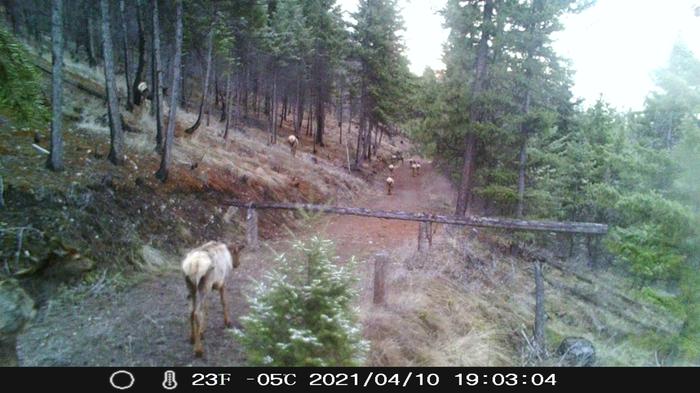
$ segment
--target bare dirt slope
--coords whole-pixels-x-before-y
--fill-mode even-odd
[[[68,291],[42,309],[33,326],[19,339],[20,364],[28,366],[88,365],[93,366],[119,365],[140,366],[221,365],[243,365],[245,360],[238,345],[224,328],[220,303],[214,294],[210,296],[209,321],[205,339],[205,358],[194,359],[188,337],[189,327],[187,317],[189,306],[185,285],[177,268],[180,256],[166,256],[170,261],[170,268],[154,276],[145,274],[141,282],[122,289],[109,289],[99,290],[85,288]],[[400,166],[393,176],[396,181],[393,195],[386,195],[383,181],[385,174],[379,172],[378,179],[365,194],[357,198],[356,205],[375,209],[437,212],[447,206],[454,195],[449,182],[429,164],[425,164],[420,176],[412,177],[408,165]],[[417,223],[346,216],[335,216],[321,219],[321,233],[326,237],[336,241],[339,255],[344,258],[353,255],[362,257],[379,250],[389,250],[417,240]],[[229,284],[233,320],[246,311],[245,294],[252,280],[262,278],[263,272],[271,267],[272,251],[264,247],[262,251],[244,253],[241,268],[237,270]],[[287,241],[271,242],[273,249],[282,250],[287,246]]]

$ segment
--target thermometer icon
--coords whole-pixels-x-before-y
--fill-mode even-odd
[[[166,370],[164,374],[164,380],[162,385],[165,389],[169,390],[173,390],[177,387],[177,383],[175,379],[175,372],[172,370]]]

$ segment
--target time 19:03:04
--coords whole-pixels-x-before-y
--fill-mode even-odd
[[[546,384],[554,386],[556,383],[556,378],[555,374],[546,375],[535,373],[530,375],[513,373],[504,374],[500,373],[491,374],[465,373],[467,374],[460,373],[455,375],[459,386],[475,386],[479,385],[508,386],[524,385],[541,386]]]

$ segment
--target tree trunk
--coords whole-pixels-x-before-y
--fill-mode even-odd
[[[89,67],[95,67],[97,64],[97,52],[95,47],[94,32],[94,24],[92,12],[92,7],[88,6],[88,8],[86,11],[87,15],[85,27],[85,48]]]
[[[129,58],[128,54],[129,50],[128,37],[128,27],[126,15],[125,10],[125,0],[119,0],[119,5],[120,13],[123,35],[123,47],[124,69],[126,85],[127,99],[126,106],[127,110],[131,111],[132,109],[133,98],[131,89],[129,70]]]
[[[145,38],[142,19],[142,0],[136,0],[136,11],[138,31],[138,59],[136,72],[134,76],[132,92],[133,90],[133,104],[137,106],[141,104],[143,98],[137,86],[143,81],[143,72],[145,64]]]
[[[182,50],[183,31],[182,22],[183,7],[182,0],[176,0],[176,29],[175,52],[173,63],[173,70],[171,87],[170,110],[168,120],[168,125],[165,137],[165,143],[162,156],[161,164],[159,169],[155,176],[163,182],[167,181],[172,152],[172,148],[174,140],[174,132],[175,128],[178,102],[180,73]]]
[[[60,171],[64,169],[62,157],[63,153],[62,122],[62,79],[63,57],[63,4],[62,0],[52,0],[51,21],[52,53],[52,111],[50,153],[46,164],[48,168],[54,171]]]
[[[295,136],[299,137],[302,125],[304,112],[304,97],[303,88],[302,77],[300,77],[298,82],[297,95],[297,106],[295,114]]]
[[[109,0],[100,0],[100,4],[102,17],[102,27],[105,82],[107,94],[107,102],[110,131],[110,139],[111,145],[108,158],[114,165],[121,165],[123,162],[123,146],[124,144],[121,117],[119,110],[114,65],[113,49],[110,23]]]
[[[207,58],[205,76],[203,82],[203,91],[199,107],[198,116],[196,121],[193,126],[184,131],[188,134],[192,134],[200,127],[204,107],[208,97],[209,91],[209,82],[212,63],[213,42],[213,38],[214,32],[212,28],[209,33],[207,39]]]
[[[538,260],[534,262],[535,280],[536,289],[535,292],[536,301],[535,312],[535,319],[533,331],[535,349],[537,357],[541,358],[546,354],[545,331],[544,287],[544,283],[542,269],[542,262]]]
[[[323,88],[319,87],[317,96],[316,111],[316,137],[315,141],[318,145],[322,147],[324,146],[323,137],[325,125],[325,112],[323,96]]]
[[[275,68],[272,73],[271,90],[271,94],[269,100],[269,123],[270,143],[275,144],[277,140],[276,118],[277,110],[277,71],[276,66],[273,65]]]
[[[231,106],[232,92],[231,94],[232,87],[231,76],[230,71],[227,77],[226,87],[225,106],[225,123],[224,140],[228,139],[229,128],[230,126],[231,109],[232,105]]]
[[[482,121],[480,112],[472,99],[472,107],[470,111],[469,129],[464,138],[464,151],[463,160],[462,177],[458,192],[456,211],[456,215],[464,215],[470,212],[472,203],[472,199],[473,175],[475,167],[477,138],[475,134],[475,128],[472,124]],[[486,77],[487,67],[488,43],[491,38],[490,25],[491,25],[494,8],[493,0],[485,0],[483,15],[481,35],[475,65],[475,70],[474,81],[471,94],[473,99],[479,97],[484,89],[484,82]]]
[[[160,51],[160,32],[159,21],[158,0],[152,0],[152,73],[152,92],[153,98],[152,103],[156,124],[156,151],[161,152],[163,148],[163,143],[162,100],[161,90],[163,86],[162,81],[161,54]]]
[[[518,189],[518,196],[516,216],[522,219],[524,208],[525,181],[527,158],[527,143],[530,130],[526,129],[525,125],[521,124],[521,136],[522,138],[519,156],[519,166]],[[523,111],[526,116],[529,113],[530,107],[531,94],[528,87],[525,99],[525,102],[523,107]]]

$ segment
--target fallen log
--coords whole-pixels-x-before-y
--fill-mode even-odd
[[[500,228],[518,230],[572,233],[581,233],[595,235],[603,235],[607,233],[609,227],[605,224],[578,222],[537,221],[475,216],[468,216],[462,217],[400,211],[384,211],[362,208],[329,206],[298,203],[252,202],[230,201],[225,204],[232,206],[262,209],[304,210],[312,212],[316,212],[345,215],[351,215],[376,218],[439,223],[446,224],[467,226]]]

